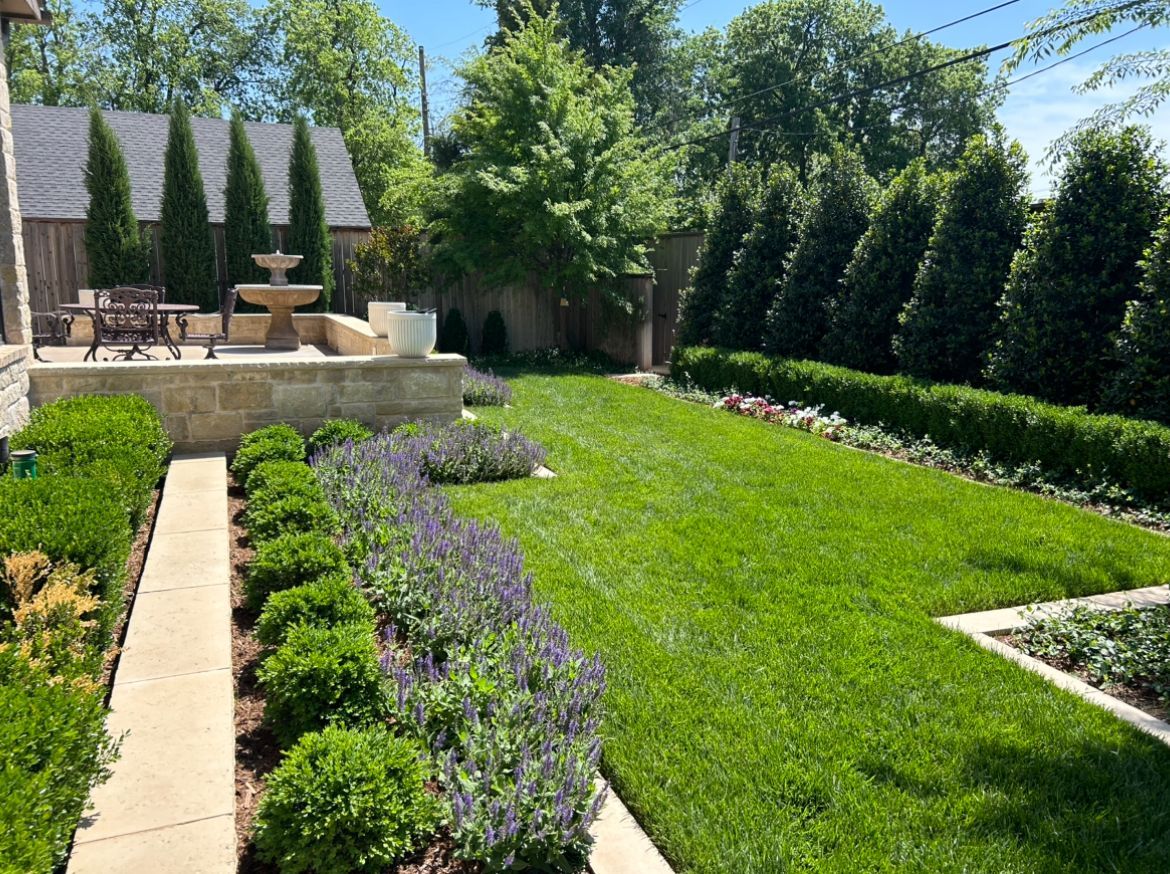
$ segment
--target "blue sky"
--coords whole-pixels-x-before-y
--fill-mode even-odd
[[[1072,89],[1111,53],[1166,46],[1167,30],[1140,32],[1014,87],[999,114],[1010,134],[1021,141],[1033,160],[1033,190],[1041,194],[1051,186],[1042,156],[1051,140],[1100,105],[1125,92],[1077,94]],[[456,98],[456,86],[449,68],[462,53],[479,45],[494,24],[494,14],[465,0],[380,0],[381,10],[428,50],[432,103],[440,113],[450,109]],[[1010,7],[940,33],[932,38],[955,47],[995,44],[1022,34],[1026,22],[1042,15],[1055,4],[1050,0],[1021,0]],[[995,4],[994,0],[963,0],[956,2],[918,2],[912,0],[891,0],[882,4],[891,23],[900,30],[923,31]],[[685,31],[698,31],[710,26],[721,27],[753,3],[738,0],[686,0],[679,20]],[[1170,140],[1170,106],[1148,121],[1157,136]],[[999,53],[992,61],[996,66],[1006,53]]]

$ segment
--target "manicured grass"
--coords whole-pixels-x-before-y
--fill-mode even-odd
[[[932,616],[1170,581],[1170,539],[1049,501],[860,453],[802,433],[687,404],[595,377],[524,376],[514,379],[514,409],[476,410],[485,419],[514,425],[545,445],[558,478],[449,489],[458,512],[496,520],[522,543],[539,592],[580,646],[601,652],[610,670],[604,772],[679,871],[1170,871],[1170,749],[934,623]]]

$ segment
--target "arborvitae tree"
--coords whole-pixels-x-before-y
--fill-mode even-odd
[[[85,183],[89,198],[85,239],[89,268],[89,285],[95,289],[146,281],[149,271],[148,241],[144,239],[132,208],[131,187],[127,166],[117,136],[104,119],[100,110],[93,108],[90,116],[88,160],[85,169]]]
[[[867,230],[860,240],[845,271],[840,298],[831,316],[831,325],[822,347],[822,358],[833,363],[873,373],[892,373],[896,367],[892,344],[900,313],[912,294],[914,281],[925,253],[935,221],[941,187],[940,178],[927,172],[924,160],[915,160],[895,177],[876,202]]]
[[[315,147],[312,142],[308,123],[301,115],[295,119],[289,170],[289,206],[290,212],[289,253],[303,255],[303,260],[289,273],[290,281],[295,284],[322,285],[322,292],[312,308],[317,311],[330,311],[334,284],[332,261],[332,242],[325,216],[325,207]]]
[[[900,328],[893,344],[900,368],[911,375],[935,380],[973,383],[979,381],[998,315],[996,307],[1026,224],[1026,156],[1019,143],[1006,144],[999,130],[992,136],[978,135],[971,140],[947,184],[926,256],[915,280],[913,295],[900,316]]]
[[[817,159],[810,184],[806,210],[801,222],[797,241],[778,292],[767,317],[765,346],[774,354],[795,359],[816,356],[829,324],[830,305],[840,295],[840,283],[858,240],[866,229],[871,205],[877,190],[876,184],[866,173],[858,153],[838,145],[831,154]]]
[[[470,356],[470,338],[467,326],[460,310],[456,307],[452,307],[448,311],[443,323],[439,341],[440,351],[447,353],[454,353],[466,356]]]
[[[1165,169],[1156,156],[1149,135],[1140,128],[1132,127],[1119,131],[1089,129],[1074,137],[1055,197],[1025,237],[1024,247],[1015,257],[1000,308],[999,336],[991,355],[987,375],[990,382],[1000,388],[1030,394],[1061,404],[1096,404],[1116,367],[1111,355],[1127,308],[1141,277],[1138,264],[1167,205]]]
[[[1170,214],[1163,221],[1141,266],[1143,274],[1138,299],[1130,303],[1116,344],[1115,354],[1120,365],[1105,394],[1104,404],[1108,409],[1131,416],[1154,419],[1170,425]]]
[[[251,255],[270,252],[274,243],[267,210],[269,199],[265,190],[261,170],[252,146],[248,138],[242,117],[236,113],[231,120],[225,196],[225,226],[224,233],[226,256],[227,279],[229,286],[244,283],[266,283],[268,271],[256,265]]]
[[[717,316],[727,296],[728,278],[736,253],[742,248],[744,236],[750,231],[758,195],[756,175],[743,165],[735,164],[728,175],[717,185],[716,198],[699,256],[699,264],[692,270],[690,286],[683,291],[680,301],[678,341],[681,345],[707,344],[715,340]]]
[[[483,326],[480,352],[482,356],[502,355],[507,353],[509,348],[506,326],[500,310],[493,310],[488,313]]]
[[[215,311],[219,305],[214,244],[203,182],[198,163],[198,156],[188,110],[185,104],[176,100],[172,107],[168,139],[164,161],[164,188],[161,211],[161,248],[164,276],[169,302],[196,304],[204,311]]]
[[[763,347],[765,320],[784,275],[785,264],[797,242],[797,234],[803,206],[803,190],[795,170],[786,164],[777,164],[771,169],[752,228],[744,239],[743,246],[735,256],[727,281],[727,290],[715,323],[715,337],[719,345],[739,349],[758,350]]]

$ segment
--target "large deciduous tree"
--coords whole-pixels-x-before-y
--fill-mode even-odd
[[[85,169],[85,183],[89,198],[86,216],[85,238],[89,269],[89,284],[95,288],[108,288],[147,280],[149,265],[147,248],[132,207],[131,184],[126,163],[116,134],[103,118],[101,111],[95,108],[90,114],[88,158]]]
[[[939,176],[928,172],[923,161],[918,158],[890,182],[876,202],[866,231],[859,241],[844,274],[840,298],[832,314],[830,329],[822,346],[822,358],[833,363],[875,373],[891,373],[896,367],[892,346],[900,312],[911,296],[915,278],[925,253],[934,224],[941,189]]]
[[[52,16],[50,26],[12,27],[6,51],[10,98],[13,103],[37,103],[52,106],[90,105],[98,100],[93,74],[98,57],[98,48],[92,36],[92,22],[84,12],[79,11],[72,0],[50,0],[42,5]]]
[[[801,221],[797,242],[777,295],[767,316],[765,345],[772,352],[787,358],[814,358],[828,329],[831,310],[840,293],[840,284],[857,242],[866,229],[872,202],[877,192],[877,185],[865,172],[859,154],[843,146],[837,146],[830,155],[818,158],[812,174],[806,209]]]
[[[647,269],[647,242],[664,229],[669,206],[669,159],[653,153],[635,127],[628,71],[612,68],[596,71],[558,35],[555,19],[534,17],[504,37],[503,43],[461,68],[470,102],[456,112],[452,129],[467,151],[451,167],[436,222],[437,256],[448,276],[480,271],[491,285],[521,282],[531,275],[557,296],[584,298],[595,287],[606,293],[609,300],[625,305],[619,277],[630,270]]]
[[[949,178],[922,267],[916,277],[912,297],[902,312],[894,346],[900,368],[911,375],[943,381],[979,383],[998,317],[997,305],[1026,225],[1026,155],[1018,142],[1006,143],[1000,130],[990,136],[976,135],[968,145],[953,174]]]
[[[1137,299],[1129,304],[1124,322],[1118,336],[1115,353],[1120,365],[1106,392],[1105,406],[1111,410],[1133,416],[1154,419],[1170,425],[1170,214],[1163,221],[1141,265],[1143,276]]]
[[[751,229],[746,236],[727,277],[727,291],[716,319],[715,333],[718,345],[739,349],[758,350],[763,347],[765,320],[784,276],[785,266],[799,238],[798,232],[803,210],[803,190],[795,171],[787,165],[781,164],[773,167],[765,183]]]
[[[224,232],[227,279],[229,286],[245,283],[265,283],[267,271],[256,264],[251,255],[269,252],[273,243],[268,213],[268,196],[265,189],[261,170],[242,118],[237,113],[231,120],[225,196],[225,221]]]
[[[716,341],[716,322],[727,300],[729,276],[745,237],[752,228],[758,199],[758,175],[747,167],[738,164],[732,166],[726,177],[717,184],[715,198],[707,228],[698,256],[698,265],[692,269],[689,286],[682,292],[679,308],[678,342],[683,345],[708,344]]]
[[[1114,368],[1111,355],[1125,312],[1140,279],[1139,263],[1167,206],[1166,169],[1156,155],[1147,132],[1133,127],[1116,132],[1088,128],[1073,138],[1055,196],[1027,234],[1024,247],[1015,258],[1000,309],[999,337],[990,358],[988,380],[1001,389],[1031,394],[1056,403],[1095,405]]]
[[[274,97],[275,117],[284,121],[304,112],[314,125],[341,128],[367,209],[375,225],[401,225],[419,222],[429,190],[430,170],[415,139],[421,123],[417,105],[418,85],[414,44],[403,30],[383,16],[371,0],[273,0],[264,16],[276,38],[276,65],[268,89]]]
[[[180,100],[172,105],[168,140],[164,158],[164,186],[161,210],[160,247],[169,302],[196,304],[204,311],[215,311],[219,304],[214,245],[203,181],[198,162],[198,154],[188,110]]]
[[[290,273],[290,280],[296,283],[322,285],[322,290],[312,308],[317,311],[330,312],[334,285],[332,258],[332,241],[325,213],[325,206],[316,151],[312,141],[309,125],[303,116],[296,116],[289,167],[289,203],[290,223],[288,239],[290,254],[299,254],[304,258]]]

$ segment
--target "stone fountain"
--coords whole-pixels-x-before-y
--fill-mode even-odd
[[[241,284],[237,286],[238,295],[247,302],[267,307],[271,315],[265,347],[277,351],[294,351],[300,349],[301,341],[292,319],[292,314],[296,307],[310,304],[318,298],[322,289],[322,285],[301,285],[289,284],[285,271],[296,267],[304,256],[285,254],[278,252],[270,254],[252,254],[256,264],[270,271],[270,283],[265,285],[255,284]]]

